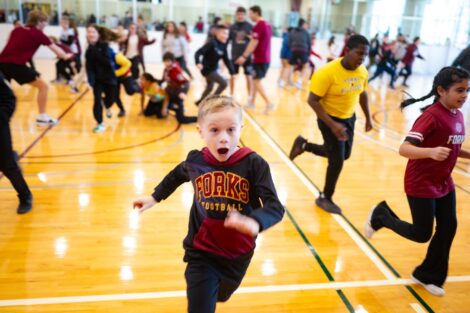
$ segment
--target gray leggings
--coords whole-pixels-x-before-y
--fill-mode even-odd
[[[227,82],[225,78],[220,75],[217,71],[214,71],[205,76],[207,84],[205,89],[201,97],[201,101],[205,98],[211,93],[215,83],[219,84],[214,94],[218,95],[223,92],[223,91],[227,86]]]

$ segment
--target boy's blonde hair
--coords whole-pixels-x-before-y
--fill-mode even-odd
[[[211,113],[218,112],[224,109],[231,108],[235,109],[241,122],[242,118],[242,107],[237,103],[233,97],[217,95],[213,95],[206,98],[202,102],[199,106],[198,115],[198,123],[201,123],[205,116]]]
[[[33,10],[28,13],[27,18],[26,25],[29,26],[36,26],[40,23],[43,22],[48,21],[48,17],[44,12],[37,10]]]

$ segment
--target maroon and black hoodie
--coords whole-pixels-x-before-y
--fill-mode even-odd
[[[234,279],[241,280],[252,257],[256,238],[241,233],[236,230],[224,227],[224,221],[229,210],[235,210],[244,215],[254,218],[260,224],[260,232],[279,222],[283,218],[284,208],[278,198],[271,175],[268,163],[260,156],[248,148],[239,148],[226,162],[219,162],[206,148],[189,152],[187,159],[172,170],[155,189],[152,196],[158,202],[167,198],[183,183],[191,181],[195,192],[193,203],[191,208],[188,233],[183,242],[185,253],[184,261],[189,262],[193,260],[206,260],[226,275]]]

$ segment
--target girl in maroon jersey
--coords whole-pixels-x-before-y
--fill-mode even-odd
[[[469,84],[470,74],[464,70],[453,67],[444,67],[434,78],[432,89],[428,95],[418,99],[408,99],[401,103],[401,108],[434,96],[434,103],[425,109],[423,113],[415,122],[411,130],[407,135],[399,150],[399,154],[409,159],[405,174],[405,191],[411,211],[413,223],[402,221],[390,208],[384,200],[371,210],[365,228],[365,236],[370,239],[376,231],[383,227],[388,228],[405,238],[417,242],[423,243],[428,241],[432,238],[424,261],[412,272],[412,280],[421,285],[432,294],[442,297],[445,293],[442,287],[447,277],[450,250],[457,226],[455,188],[451,175],[458,157],[470,159],[470,152],[461,148],[465,135],[463,115],[459,110],[465,102],[470,89]],[[434,218],[436,219],[436,231],[432,237]]]

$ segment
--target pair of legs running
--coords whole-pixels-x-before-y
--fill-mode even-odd
[[[98,125],[92,130],[97,133],[105,131],[105,127],[103,121],[103,107],[108,110],[113,105],[116,100],[116,93],[117,85],[98,82],[95,82],[93,89],[94,98],[93,113],[95,119]]]
[[[342,212],[339,206],[334,203],[332,199],[338,179],[343,167],[344,161],[348,159],[351,155],[354,135],[354,128],[356,117],[354,116],[348,119],[341,119],[331,116],[335,121],[344,125],[349,139],[345,141],[340,141],[323,121],[319,119],[317,120],[318,126],[321,132],[324,142],[322,145],[311,143],[301,136],[296,138],[291,149],[289,157],[292,161],[299,155],[306,151],[328,159],[328,164],[325,181],[324,189],[319,198],[316,199],[316,205],[330,213],[341,214]]]
[[[40,79],[39,73],[35,71],[36,70],[25,65],[21,65],[8,63],[0,63],[0,70],[8,81],[11,81],[13,79],[21,85],[28,84],[38,90],[37,98],[37,102],[39,110],[39,114],[35,121],[38,126],[46,126],[58,124],[58,120],[50,117],[46,112],[48,93],[48,85],[41,77]]]
[[[201,96],[200,99],[195,102],[196,105],[199,105],[205,98],[211,94],[214,88],[215,84],[217,84],[217,87],[214,93],[214,95],[218,95],[220,94],[226,89],[227,85],[227,81],[218,71],[214,71],[205,76],[206,82],[206,87]]]
[[[448,272],[449,256],[450,250],[457,228],[456,203],[456,198],[455,189],[446,195],[440,198],[422,198],[407,196],[412,216],[412,224],[401,220],[391,209],[384,200],[372,209],[365,227],[365,233],[366,237],[371,238],[375,232],[382,228],[387,228],[393,231],[399,235],[414,242],[423,243],[427,242],[431,239],[425,258],[421,264],[412,272],[412,279],[423,286],[434,295],[441,296],[445,293],[442,287],[445,282]],[[433,237],[434,219],[436,220],[436,229]]]
[[[214,313],[216,309],[216,302],[226,302],[240,285],[245,274],[253,254],[251,254],[235,260],[222,259],[216,258],[216,259],[205,257],[200,255],[189,257],[185,255],[185,261],[188,262],[185,272],[185,276],[187,287],[188,313]]]
[[[32,208],[32,194],[22,174],[21,169],[18,164],[18,155],[13,151],[12,144],[12,140],[10,128],[10,120],[15,110],[16,104],[16,99],[9,85],[5,82],[2,74],[0,72],[0,156],[0,170],[7,179],[9,179],[14,188],[17,193],[19,200],[19,205],[17,208],[17,214],[23,214],[29,212]]]

